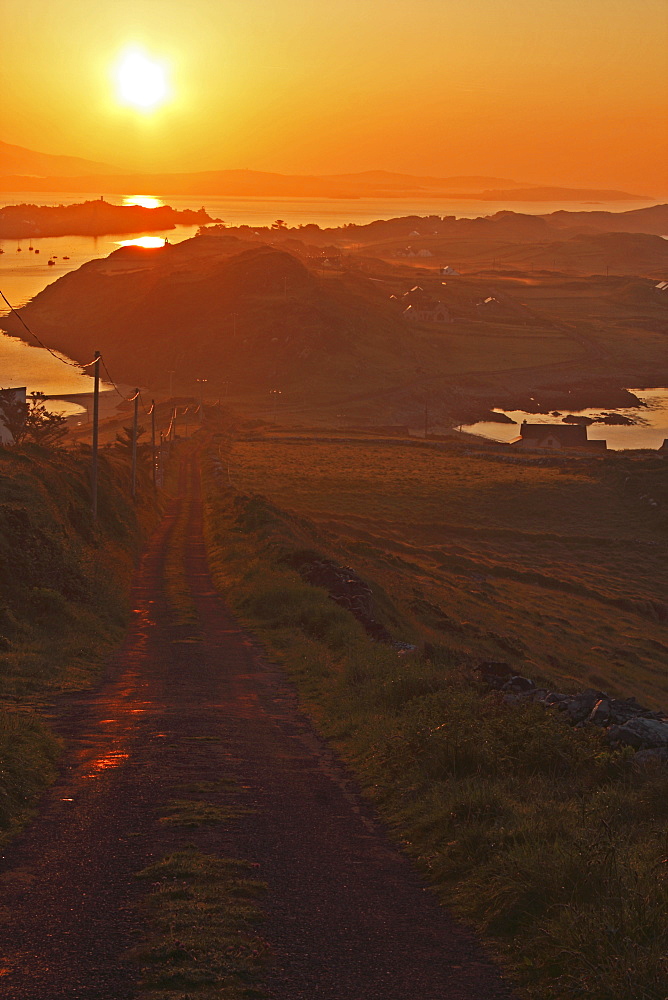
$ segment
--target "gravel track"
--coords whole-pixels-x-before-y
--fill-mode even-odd
[[[140,997],[136,968],[122,956],[142,934],[136,905],[146,887],[134,874],[172,849],[191,843],[203,850],[251,860],[269,889],[261,904],[267,918],[260,929],[276,956],[265,982],[267,1000],[510,1000],[511,991],[476,939],[448,915],[405,858],[396,851],[370,807],[361,798],[353,780],[299,710],[295,690],[279,668],[266,662],[226,609],[210,580],[203,540],[198,470],[190,460],[183,465],[179,492],[150,543],[137,575],[133,620],[125,642],[110,664],[107,680],[97,691],[62,700],[52,722],[68,743],[61,777],[44,799],[38,818],[8,851],[0,866],[0,999],[9,1000],[133,1000]],[[159,823],[160,811],[184,783],[222,780],[226,788],[217,794],[222,805],[243,805],[242,814],[215,827],[183,831]],[[177,518],[186,520],[185,572],[200,621],[197,629],[175,625],[163,593],[163,564]]]

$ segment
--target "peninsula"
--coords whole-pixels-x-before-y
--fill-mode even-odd
[[[98,236],[115,233],[173,229],[178,225],[200,225],[216,221],[210,217],[204,209],[179,211],[168,206],[150,208],[134,205],[113,205],[101,198],[73,205],[41,206],[30,204],[10,205],[0,209],[0,238],[18,239],[33,237],[51,237],[67,235]]]

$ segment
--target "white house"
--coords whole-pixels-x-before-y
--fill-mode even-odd
[[[6,400],[11,404],[21,404],[26,405],[27,397],[27,387],[20,387],[18,388],[11,388],[0,390]],[[2,404],[2,399],[0,396],[0,445],[11,445],[14,439],[12,434],[5,422]]]

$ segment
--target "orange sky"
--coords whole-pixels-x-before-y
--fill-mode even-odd
[[[82,156],[140,170],[160,171],[247,168],[292,173],[331,173],[378,169],[439,175],[479,173],[535,182],[622,188],[656,197],[668,193],[667,77],[668,5],[665,0],[341,0],[106,0],[0,0],[2,38],[0,139],[44,152]],[[146,113],[118,103],[111,72],[122,50],[133,43],[169,65],[173,98],[158,111]]]

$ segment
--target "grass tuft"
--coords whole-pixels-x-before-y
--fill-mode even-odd
[[[130,957],[142,966],[142,988],[152,1000],[185,1000],[195,992],[196,996],[236,999],[254,995],[257,980],[268,958],[268,947],[256,930],[262,915],[257,904],[266,890],[265,884],[254,877],[254,865],[239,860],[220,858],[190,848],[169,855],[139,873],[138,877],[152,882],[152,891],[143,904],[148,923],[147,939],[133,951]]]

